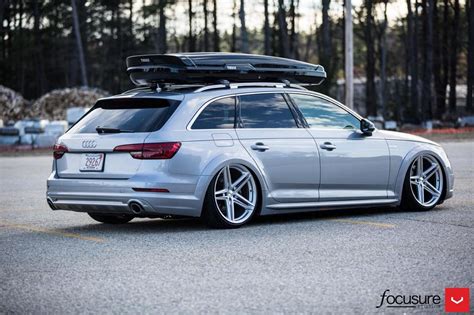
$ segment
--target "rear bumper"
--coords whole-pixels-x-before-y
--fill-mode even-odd
[[[178,178],[174,181],[169,181],[165,183],[154,183],[143,181],[127,180],[72,179],[60,178],[53,172],[47,181],[47,200],[53,210],[66,210],[82,212],[128,214],[140,216],[158,216],[168,214],[199,217],[201,213],[203,192],[199,190],[199,183],[207,180],[201,176],[191,179],[187,178],[188,182],[183,182],[183,178]],[[135,187],[160,187],[167,188],[170,192],[165,193],[147,192],[137,192],[131,189]],[[130,206],[131,203],[137,203],[143,207],[141,213],[133,212]]]

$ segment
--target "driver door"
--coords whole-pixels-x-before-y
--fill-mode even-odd
[[[327,98],[314,95],[293,93],[289,95],[300,111],[308,124],[310,132],[316,143],[319,152],[321,169],[319,191],[320,201],[340,201],[386,199],[389,174],[389,149],[385,140],[376,129],[371,136],[364,135],[360,130],[360,120],[341,105]]]

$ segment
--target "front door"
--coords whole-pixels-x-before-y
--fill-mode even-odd
[[[375,199],[386,199],[389,174],[389,151],[385,139],[376,131],[370,136],[366,136],[359,130],[360,120],[339,104],[324,97],[319,97],[314,95],[293,93],[289,95],[303,115],[309,127],[309,131],[315,140],[319,151],[321,164],[321,177],[319,191],[320,201],[370,200]]]

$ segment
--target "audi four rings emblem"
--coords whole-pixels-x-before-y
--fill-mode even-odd
[[[97,145],[96,141],[92,140],[86,140],[82,142],[82,147],[85,148],[95,148]]]

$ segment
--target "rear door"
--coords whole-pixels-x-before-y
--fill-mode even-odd
[[[291,93],[289,95],[303,115],[309,126],[309,130],[316,141],[320,156],[321,164],[321,180],[319,192],[320,201],[338,201],[372,199],[386,199],[390,159],[388,147],[384,138],[376,130],[372,136],[363,135],[359,129],[360,125],[360,120],[342,107],[326,98],[307,94]]]
[[[56,168],[58,176],[62,178],[103,178],[126,179],[136,174],[143,160],[133,158],[129,152],[114,152],[115,148],[122,145],[135,144],[142,144],[151,132],[159,130],[167,120],[178,105],[180,101],[158,98],[121,98],[101,100],[60,139],[60,144],[67,146],[67,151],[62,158],[56,160]]]
[[[261,93],[257,94],[240,95],[238,99],[239,123],[236,130],[239,140],[247,151],[251,155],[263,174],[269,188],[271,196],[277,201],[286,203],[318,201],[319,171],[319,158],[314,140],[305,129],[298,125],[297,116],[287,103],[283,94],[275,93]]]

